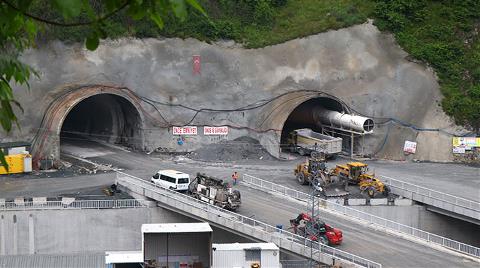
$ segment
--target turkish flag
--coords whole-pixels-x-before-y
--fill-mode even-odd
[[[201,74],[201,60],[200,55],[194,55],[193,58],[193,72],[194,76],[196,74]]]

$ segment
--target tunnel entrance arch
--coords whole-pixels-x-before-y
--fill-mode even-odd
[[[343,150],[348,152],[353,156],[354,149],[361,145],[361,149],[356,150],[357,153],[363,154],[363,142],[357,138],[372,133],[374,124],[373,120],[360,116],[355,115],[350,107],[341,99],[331,94],[325,92],[309,90],[297,90],[276,99],[264,108],[259,114],[257,118],[257,128],[266,134],[259,136],[260,143],[273,155],[282,158],[287,156],[282,154],[289,133],[293,130],[303,128],[309,128],[315,131],[332,136],[343,138]],[[329,120],[324,120],[325,116]]]
[[[89,139],[126,145],[133,148],[142,149],[144,142],[143,128],[145,120],[142,112],[141,101],[134,93],[127,88],[108,86],[84,86],[64,90],[58,95],[53,97],[44,115],[39,130],[35,136],[33,144],[33,163],[36,168],[42,167],[42,162],[57,162],[60,158],[60,151],[62,143],[72,141]]]
[[[343,113],[348,113],[349,111],[348,107],[337,100],[329,97],[316,97],[307,100],[301,103],[292,110],[282,125],[281,132],[280,142],[281,146],[286,144],[286,141],[290,132],[296,129],[309,128],[317,132],[322,132],[322,127],[315,121],[315,117],[313,113],[313,110],[318,107],[321,107],[327,110],[335,111]]]
[[[139,131],[142,127],[138,124],[141,120],[138,112],[133,105],[126,99],[117,95],[104,93],[88,97],[77,104],[69,111],[62,124],[60,134],[60,147],[64,143],[80,143],[80,141],[87,139],[94,140],[98,140],[114,144],[119,144],[131,147],[137,148],[142,145],[138,143],[141,137]]]

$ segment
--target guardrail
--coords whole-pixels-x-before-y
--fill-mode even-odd
[[[327,200],[322,200],[327,208],[339,213],[346,215],[350,218],[359,219],[395,232],[397,232],[415,237],[424,241],[439,245],[474,257],[480,257],[480,248],[463,243],[431,233],[406,225],[371,214]],[[244,174],[241,182],[250,184],[259,187],[268,191],[273,191],[292,198],[307,202],[311,201],[311,195],[268,181],[246,174]]]
[[[281,266],[283,268],[301,268],[310,267],[311,263],[310,260],[280,260]],[[326,265],[316,265],[312,267],[319,268],[329,268],[332,266]]]
[[[75,200],[71,202],[57,201],[41,201],[37,202],[33,201],[21,202],[10,202],[0,203],[0,211],[21,210],[36,210],[59,209],[96,209],[119,208],[132,208],[147,207],[143,203],[138,200],[134,199],[121,199],[119,200]]]
[[[438,191],[432,190],[425,187],[419,186],[411,183],[405,182],[386,176],[380,176],[383,182],[387,184],[391,188],[401,189],[411,194],[405,197],[409,197],[415,200],[415,195],[417,195],[437,200],[456,206],[479,212],[480,212],[480,202],[478,202]]]
[[[260,240],[273,242],[283,249],[300,254],[306,257],[310,257],[310,253],[318,262],[324,262],[324,256],[328,256],[332,260],[337,259],[337,260],[351,263],[357,266],[370,268],[381,267],[383,265],[361,257],[314,241],[268,224],[221,208],[178,192],[172,190],[159,187],[149,182],[125,173],[117,171],[117,183],[129,189],[134,192],[139,193],[156,200],[168,208],[178,210],[210,222],[215,223],[250,236]]]

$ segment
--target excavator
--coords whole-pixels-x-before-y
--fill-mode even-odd
[[[305,213],[301,213],[295,218],[290,220],[291,229],[292,228],[294,233],[307,238],[313,241],[317,241],[322,244],[327,245],[339,245],[342,243],[343,237],[342,231],[327,224],[318,218],[312,218],[309,214]]]

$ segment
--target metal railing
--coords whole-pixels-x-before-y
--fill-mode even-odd
[[[122,199],[118,200],[75,200],[71,202],[59,201],[37,201],[15,202],[8,202],[0,203],[0,211],[21,210],[36,210],[59,209],[94,209],[127,208],[134,208],[147,207],[141,201],[134,199]]]
[[[371,214],[327,200],[321,200],[325,202],[326,208],[342,214],[347,215],[349,219],[353,218],[365,221],[372,224],[382,227],[391,231],[409,235],[421,240],[445,247],[475,257],[480,257],[480,248],[463,243],[444,237],[434,234],[406,225]],[[311,199],[311,195],[268,181],[246,174],[244,174],[242,178],[242,182],[259,187],[264,190],[276,192],[288,197],[300,200],[308,203]]]
[[[300,268],[311,267],[311,261],[309,260],[280,260],[281,267],[284,268]],[[312,267],[319,268],[327,268],[332,267],[328,265],[316,264]]]
[[[282,248],[309,257],[311,249],[314,259],[321,262],[322,256],[327,256],[330,258],[355,264],[356,266],[373,268],[383,266],[380,264],[350,253],[325,245],[257,220],[229,211],[192,197],[175,191],[157,186],[149,182],[128,174],[117,171],[117,183],[135,192],[140,193],[155,200],[171,209],[175,209],[197,217],[226,227],[243,233],[260,240],[273,242]]]
[[[383,182],[387,184],[391,188],[395,188],[403,190],[409,192],[409,193],[418,195],[445,202],[450,204],[479,212],[480,212],[480,202],[478,202],[438,191],[432,190],[425,187],[419,186],[411,183],[405,182],[386,176],[380,176]]]

